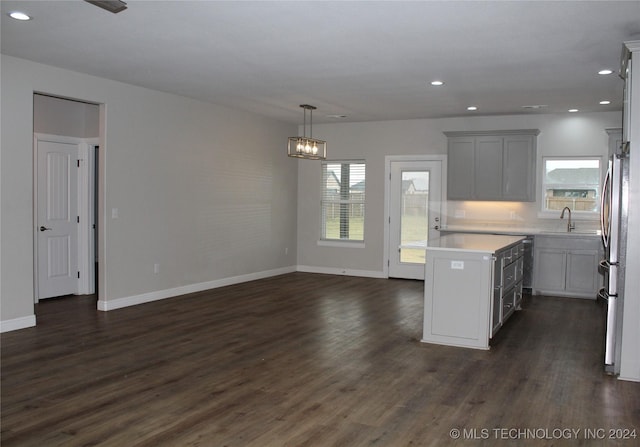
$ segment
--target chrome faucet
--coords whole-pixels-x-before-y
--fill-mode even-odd
[[[565,206],[562,210],[560,217],[561,219],[565,219],[564,218],[565,211],[568,211],[568,215],[567,232],[571,232],[572,229],[575,229],[575,225],[571,220],[571,210],[569,207]]]

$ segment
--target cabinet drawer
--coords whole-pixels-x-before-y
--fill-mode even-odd
[[[559,236],[535,236],[535,247],[538,248],[567,249],[567,250],[576,249],[598,250],[601,243],[599,238],[591,237],[582,237],[557,235]]]
[[[506,266],[511,263],[517,258],[518,252],[517,247],[513,247],[502,251],[501,255],[504,261],[502,266]]]
[[[503,270],[503,286],[504,290],[508,290],[510,288],[515,284],[518,279],[516,273],[518,264],[517,262],[513,262],[506,266]]]

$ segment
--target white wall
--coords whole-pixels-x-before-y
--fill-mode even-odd
[[[381,276],[383,271],[384,226],[385,155],[447,154],[447,141],[443,131],[501,130],[512,129],[540,129],[537,144],[538,172],[540,168],[542,157],[548,155],[598,155],[606,157],[608,149],[608,135],[604,129],[621,127],[621,112],[609,112],[592,114],[524,115],[456,118],[358,123],[314,124],[314,136],[327,141],[330,160],[351,159],[363,159],[367,162],[365,233],[365,248],[349,248],[330,247],[318,245],[320,233],[320,201],[321,169],[319,163],[300,163],[298,181],[298,264],[308,270],[329,271],[359,271],[372,276]],[[543,225],[556,225],[558,221],[538,220],[537,214],[540,207],[540,191],[537,203],[521,203],[483,202],[481,207],[475,202],[449,202],[446,207],[449,214],[446,218],[451,222],[456,209],[465,210],[468,223],[489,219],[506,223],[533,223]],[[510,211],[515,211],[517,220],[512,222]],[[577,225],[596,225],[595,221],[588,223],[582,222]]]
[[[624,296],[624,310],[620,377],[640,382],[640,256],[640,233],[638,229],[640,223],[640,161],[640,41],[627,44],[629,48],[634,48],[633,55],[633,76],[631,91],[629,138],[631,144],[629,166],[629,206],[625,285]]]
[[[297,161],[285,155],[286,138],[295,133],[296,127],[259,116],[184,98],[1,55],[1,200],[0,229],[1,241],[0,312],[4,330],[18,327],[33,317],[33,180],[32,176],[33,92],[39,92],[104,104],[101,113],[107,125],[101,135],[101,158],[100,269],[99,298],[105,308],[118,307],[109,303],[130,304],[212,285],[219,281],[291,270],[295,264],[296,242],[296,203]],[[111,219],[112,208],[118,208],[119,218]],[[160,274],[153,274],[154,263],[160,263]]]

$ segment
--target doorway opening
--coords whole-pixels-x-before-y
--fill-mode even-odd
[[[97,295],[98,229],[98,163],[101,105],[38,93],[34,93],[34,118],[33,122],[34,148],[34,301],[38,303],[42,299],[72,295]]]

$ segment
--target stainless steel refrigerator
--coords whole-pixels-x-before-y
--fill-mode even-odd
[[[620,75],[625,80],[624,97],[623,128],[621,138],[616,144],[610,145],[608,167],[602,189],[601,218],[601,230],[605,256],[600,265],[604,273],[604,286],[599,292],[598,296],[606,301],[606,329],[604,363],[606,372],[617,375],[620,371],[621,345],[624,298],[625,268],[626,262],[626,246],[628,227],[629,184],[629,155],[631,148],[628,138],[629,126],[629,102],[631,95],[630,89],[631,61],[630,53],[624,47]]]

